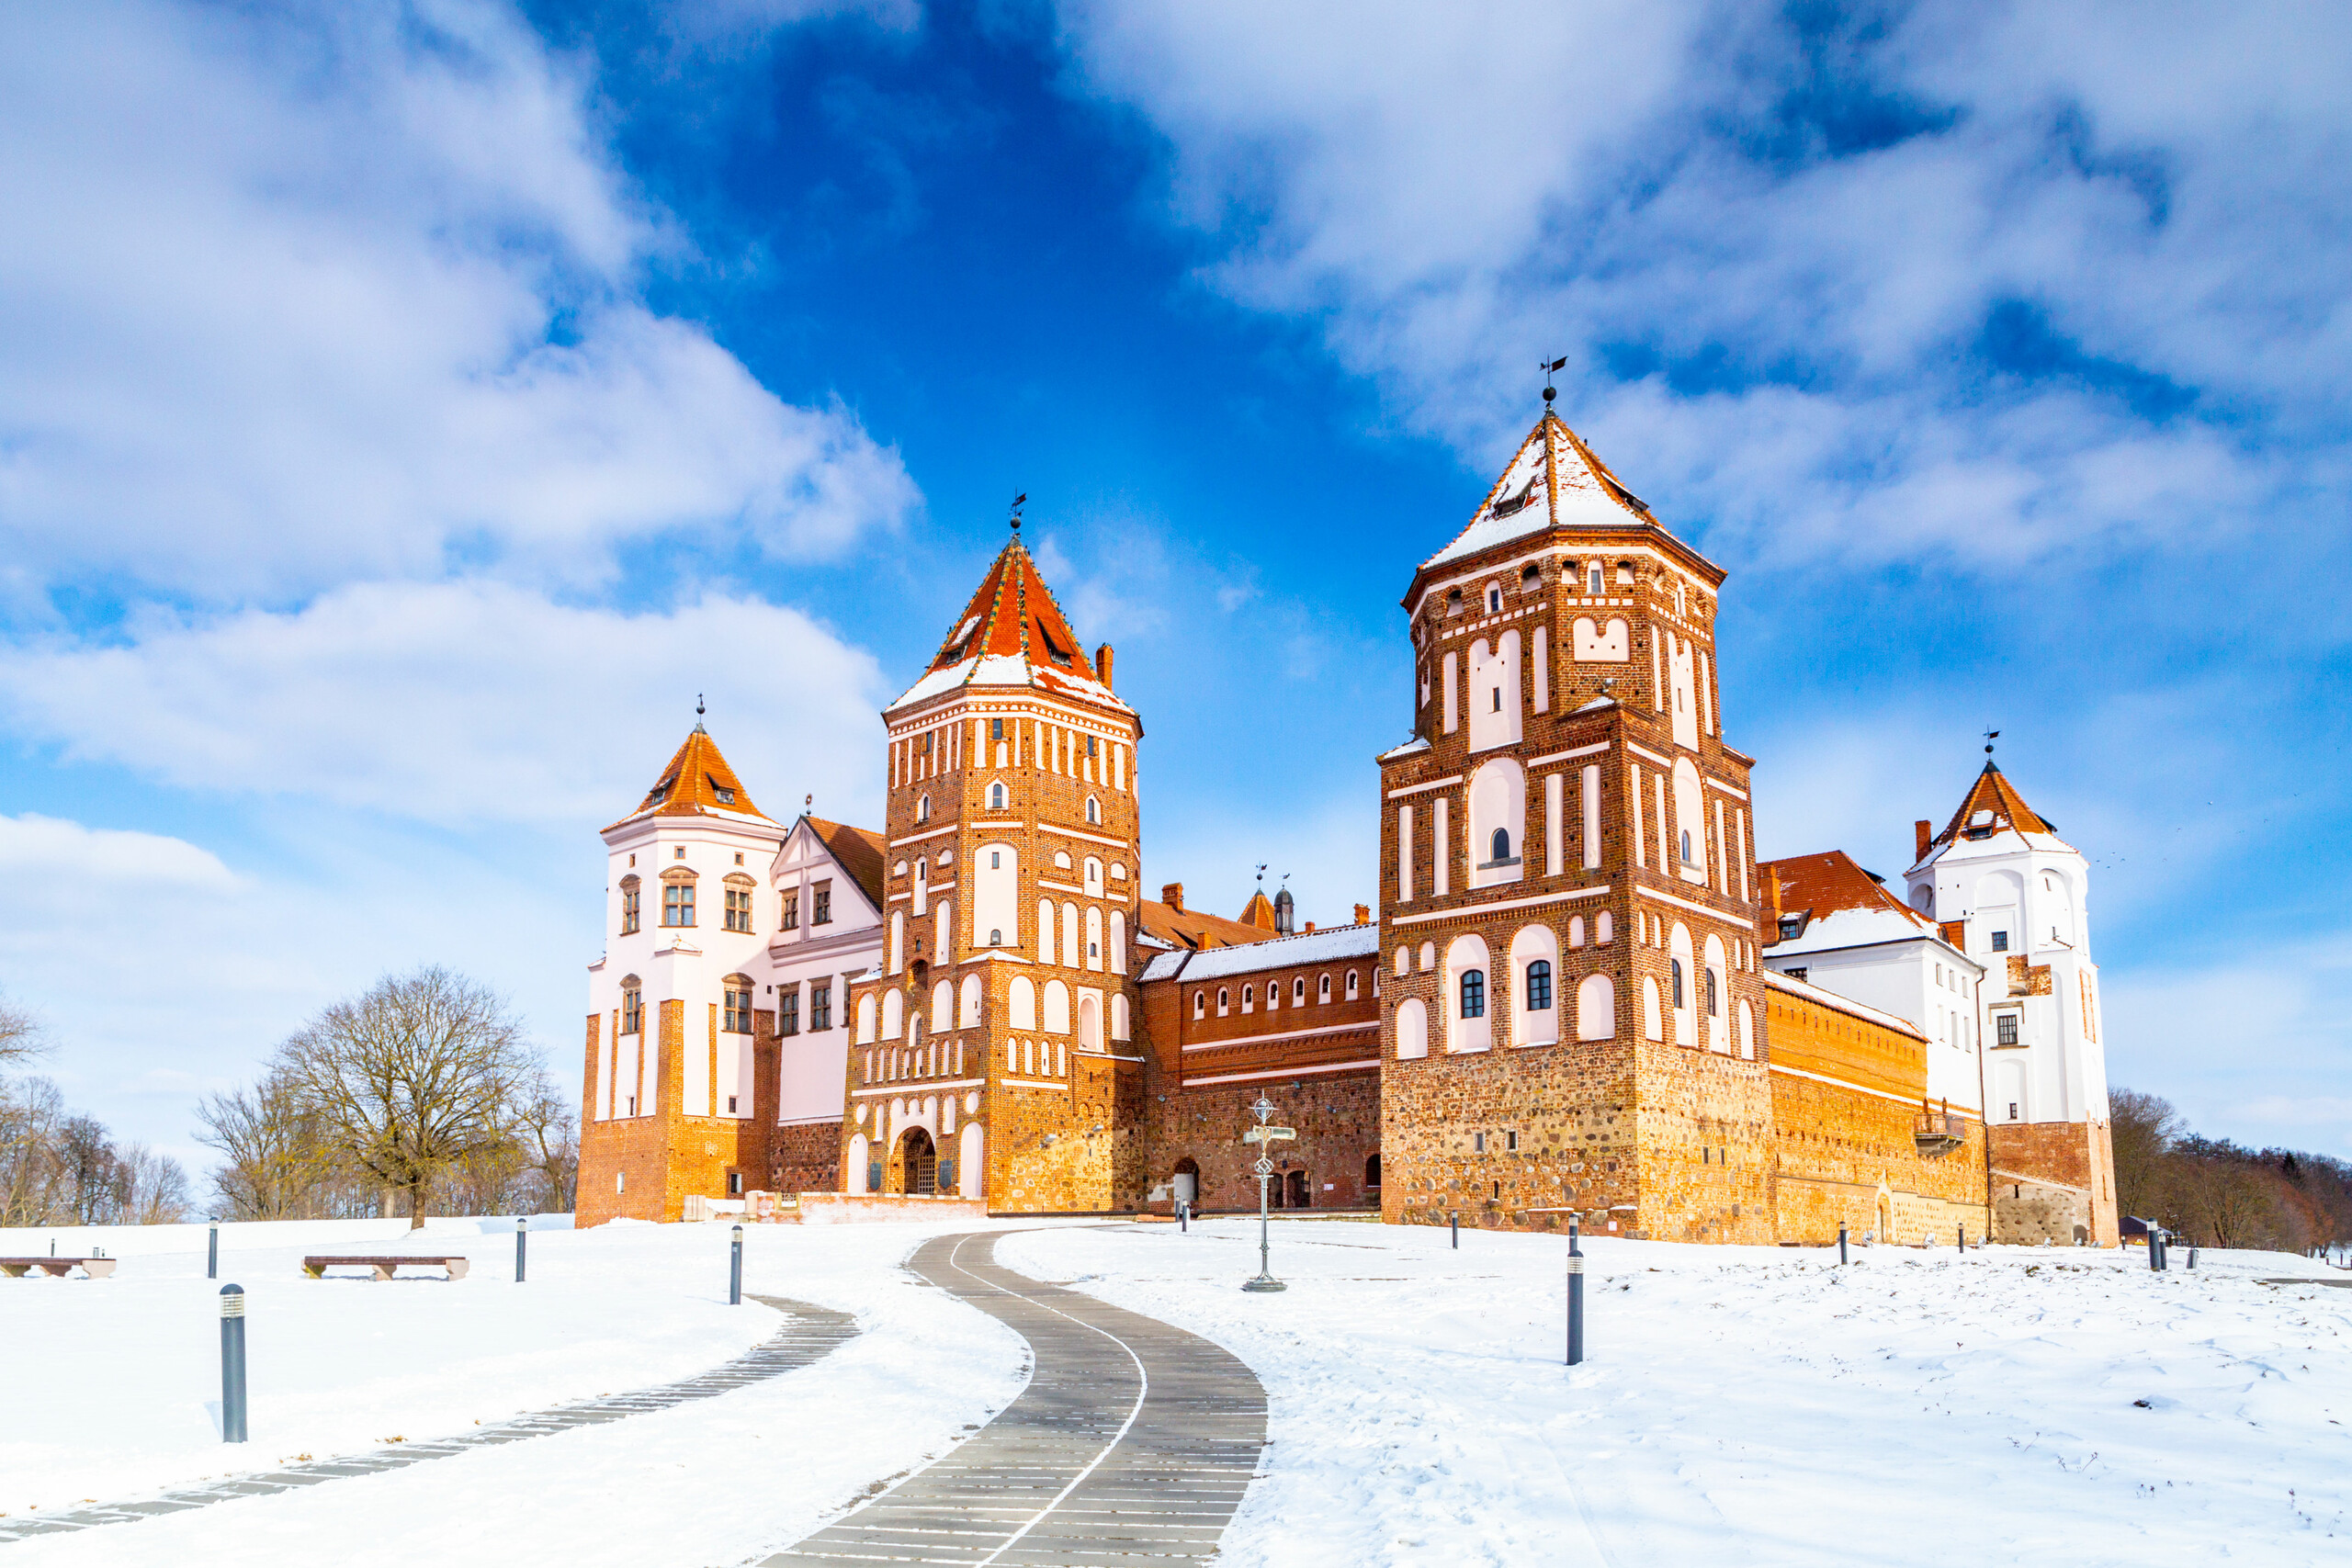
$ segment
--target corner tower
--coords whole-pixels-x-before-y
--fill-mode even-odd
[[[1003,547],[923,676],[883,712],[888,733],[884,962],[851,987],[854,1029],[842,1133],[845,1184],[851,1191],[956,1192],[1005,1213],[1102,1212],[1136,1200],[1144,1166],[1135,1141],[1141,1094],[1127,955],[1137,917],[1136,715],[1113,693],[1112,649],[1103,644],[1089,658],[1017,535],[1012,539]]]
[[[1989,756],[1963,800],[1939,833],[1924,819],[1916,825],[1917,862],[1905,874],[1911,905],[1984,968],[1981,999],[1986,1124],[1996,1240],[2114,1246],[2118,1233],[2098,976],[2088,936],[2087,860],[2030,806]]]
[[[1383,1203],[1386,1219],[1547,1227],[1577,1212],[1589,1228],[1662,1239],[1772,1241],[1764,996],[1758,976],[1748,759],[1721,736],[1714,631],[1723,571],[1677,538],[1549,408],[1457,537],[1418,568],[1403,603],[1415,660],[1411,740],[1382,755]]]

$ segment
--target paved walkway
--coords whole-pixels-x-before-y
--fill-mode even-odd
[[[129,1522],[247,1497],[275,1494],[345,1478],[383,1472],[484,1447],[532,1438],[707,1398],[811,1364],[859,1333],[853,1316],[786,1298],[752,1295],[748,1298],[786,1314],[788,1319],[771,1339],[755,1349],[691,1379],[520,1416],[444,1439],[400,1445],[348,1458],[284,1467],[199,1487],[179,1489],[137,1502],[89,1506],[60,1514],[0,1518],[0,1545],[36,1536]]]
[[[829,1527],[766,1561],[768,1568],[901,1562],[1049,1565],[1169,1565],[1208,1562],[1257,1468],[1265,1441],[1264,1391],[1246,1365],[1216,1346],[1170,1325],[1017,1274],[993,1263],[993,1234],[940,1237],[919,1247],[909,1264],[913,1272],[1008,1324],[1033,1347],[1035,1372],[1022,1394],[973,1438]]]

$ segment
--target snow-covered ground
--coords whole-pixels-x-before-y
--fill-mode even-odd
[[[1271,1393],[1272,1449],[1227,1542],[1235,1564],[1498,1563],[2157,1563],[2352,1562],[2352,1291],[2257,1285],[2255,1276],[2332,1273],[2280,1255],[2201,1255],[2199,1272],[2152,1276],[2143,1257],[2071,1251],[1863,1252],[1847,1271],[1815,1252],[1590,1241],[1589,1364],[1562,1367],[1562,1241],[1494,1235],[1330,1222],[1275,1222],[1277,1296],[1235,1289],[1256,1267],[1254,1222],[1059,1226],[1009,1235],[1005,1262],[1200,1332],[1245,1358]],[[203,1279],[203,1229],[96,1232],[124,1265],[106,1281],[0,1280],[0,1511],[127,1499],[171,1483],[467,1429],[472,1422],[695,1373],[767,1337],[774,1314],[724,1305],[726,1224],[534,1231],[529,1284],[511,1282],[512,1223],[441,1222],[417,1238],[397,1223],[230,1228],[220,1274],[250,1291],[254,1440],[241,1450],[217,1441],[217,1284]],[[311,1489],[0,1548],[12,1562],[728,1563],[752,1562],[958,1440],[1019,1392],[1024,1356],[1012,1333],[899,1269],[921,1239],[963,1226],[749,1227],[746,1287],[854,1311],[865,1333],[819,1364],[709,1401]],[[303,1280],[297,1259],[318,1250],[464,1251],[476,1266],[463,1283]],[[0,1232],[0,1254],[47,1251],[46,1233]]]
[[[1564,1367],[1564,1239],[1466,1232],[1453,1252],[1443,1230],[1310,1222],[1276,1223],[1274,1269],[1291,1289],[1255,1296],[1234,1288],[1257,1269],[1255,1222],[1216,1221],[1183,1235],[1161,1227],[1022,1234],[999,1244],[1012,1267],[1186,1326],[1241,1355],[1269,1389],[1272,1454],[1226,1540],[1233,1564],[1546,1563],[2298,1563],[2352,1561],[2352,1290],[2266,1287],[2256,1276],[2328,1273],[2292,1256],[2202,1253],[2197,1273],[2151,1274],[2144,1255],[2037,1249],[1864,1251],[1843,1271],[1831,1252],[1589,1241],[1587,1364]]]

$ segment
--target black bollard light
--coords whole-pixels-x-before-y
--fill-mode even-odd
[[[1459,1218],[1458,1212],[1454,1212],[1449,1214],[1453,1249],[1459,1249]]]
[[[1848,1247],[1848,1227],[1842,1224],[1839,1228],[1838,1242],[1840,1266],[1845,1266],[1849,1263]]]
[[[2189,1252],[2187,1268],[2193,1271],[2197,1267],[2198,1247],[2196,1244],[2192,1243]]]
[[[219,1225],[215,1224],[209,1227],[207,1280],[217,1279],[217,1273],[219,1245]]]
[[[743,1228],[740,1224],[732,1226],[732,1238],[729,1304],[741,1304]]]
[[[526,1247],[527,1224],[526,1217],[518,1216],[515,1222],[515,1265],[514,1279],[517,1283],[526,1282]]]
[[[1585,1259],[1580,1250],[1578,1221],[1571,1216],[1566,1282],[1567,1322],[1566,1328],[1566,1365],[1573,1367],[1580,1364],[1584,1358],[1584,1281]]]
[[[232,1282],[220,1288],[220,1328],[223,1442],[242,1443],[247,1440],[247,1390],[245,1344],[245,1297],[242,1287]]]
[[[1180,1233],[1188,1234],[1190,1203],[1186,1201],[1180,1201],[1177,1206],[1180,1224]]]
[[[1967,1245],[1965,1237],[1964,1224],[1956,1224],[1956,1247],[1960,1251],[1964,1252]]]

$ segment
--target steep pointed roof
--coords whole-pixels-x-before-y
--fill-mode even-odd
[[[877,912],[885,908],[884,889],[885,840],[880,833],[806,815],[802,817],[825,847],[827,852],[859,885]]]
[[[1571,429],[1547,408],[1460,535],[1422,564],[1424,569],[1469,556],[1498,544],[1560,527],[1596,526],[1617,527],[1657,522],[1645,502],[1633,493]]]
[[[697,723],[638,807],[605,830],[647,816],[699,815],[737,818],[762,822],[772,821],[756,807],[704,725]]]
[[[1961,805],[1940,833],[1931,840],[1923,863],[1964,836],[1980,840],[2000,831],[2013,829],[2023,835],[2045,835],[2054,840],[2058,836],[2054,826],[2028,806],[1994,761],[1988,758]]]
[[[924,675],[885,712],[964,685],[1031,686],[1128,711],[1105,682],[1016,533],[996,558]]]
[[[1260,887],[1254,894],[1238,918],[1240,923],[1251,925],[1271,932],[1278,930],[1278,921],[1274,907]]]

